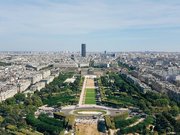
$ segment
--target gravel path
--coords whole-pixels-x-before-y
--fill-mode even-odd
[[[79,101],[79,105],[80,107],[83,103],[83,97],[84,99],[86,85],[87,77],[85,76],[82,89]]]

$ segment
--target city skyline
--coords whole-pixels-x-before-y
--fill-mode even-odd
[[[98,1],[94,0],[90,1],[78,0],[69,0],[60,2],[56,0],[29,0],[25,1],[21,0],[16,1],[12,0],[7,0],[5,1],[0,1],[0,51],[62,51],[66,50],[71,51],[80,51],[80,43],[87,43],[87,52],[96,51],[105,51],[105,50],[114,52],[131,51],[155,51],[176,52],[180,52],[180,41],[179,37],[180,33],[180,2],[177,0],[172,1],[166,0],[161,0],[157,1],[153,0],[126,0],[128,1],[117,0],[113,1],[103,0]]]

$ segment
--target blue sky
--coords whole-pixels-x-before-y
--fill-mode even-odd
[[[80,51],[80,43],[86,43],[88,51],[149,51],[180,51],[180,0],[0,0],[0,51],[61,51],[65,50],[74,51]]]

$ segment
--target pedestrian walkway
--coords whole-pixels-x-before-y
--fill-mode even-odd
[[[85,77],[84,75],[84,80],[81,93],[79,101],[79,105],[78,103],[79,106],[83,105],[85,101],[86,89],[87,88],[95,88],[95,89],[99,87],[95,87],[94,84],[94,80],[91,80],[97,77],[94,75],[86,75]]]

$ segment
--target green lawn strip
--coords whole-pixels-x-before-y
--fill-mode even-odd
[[[77,114],[81,112],[101,112],[102,114],[106,114],[107,112],[103,110],[99,109],[88,109],[90,110],[83,109],[85,110],[81,109],[80,110],[76,110],[72,113]]]
[[[85,103],[86,104],[96,104],[96,100],[95,95],[96,95],[95,90],[96,89],[86,89]]]
[[[88,103],[86,104],[91,103],[95,104],[96,103],[96,99],[93,97],[86,97],[85,103]]]
[[[86,99],[85,104],[96,104],[96,101],[92,99]]]
[[[93,97],[94,98],[95,97],[95,93],[86,93],[86,97]]]

